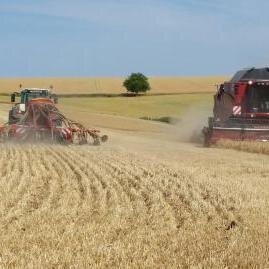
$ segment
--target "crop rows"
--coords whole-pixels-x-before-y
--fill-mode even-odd
[[[1,154],[0,159],[0,232],[0,262],[1,266],[66,267],[73,266],[79,268],[90,266],[127,267],[172,267],[196,265],[205,266],[217,265],[224,267],[239,260],[244,266],[249,264],[238,253],[238,248],[242,248],[252,235],[246,234],[246,214],[242,202],[248,198],[243,195],[234,196],[233,186],[227,187],[232,182],[216,182],[214,176],[217,171],[213,164],[209,171],[201,165],[195,168],[186,162],[176,166],[117,148],[100,148],[72,146],[68,147],[45,145],[10,145],[0,145]],[[223,170],[219,176],[220,180],[231,177]],[[242,183],[244,179],[239,177],[238,186]],[[260,257],[262,262],[266,263],[266,257]]]

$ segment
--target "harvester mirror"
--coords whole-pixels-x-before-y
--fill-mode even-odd
[[[224,92],[224,84],[222,84],[218,86],[217,99],[220,100],[222,95]]]
[[[13,104],[16,100],[16,96],[14,92],[12,95],[11,93],[11,101]]]

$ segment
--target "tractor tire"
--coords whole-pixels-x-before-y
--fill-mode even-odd
[[[13,115],[13,110],[10,110],[9,113],[8,121],[9,125],[16,123],[16,120]]]
[[[18,123],[22,117],[22,115],[17,113],[16,114],[16,110],[17,109],[13,108],[9,111],[9,115],[8,120],[9,125]]]

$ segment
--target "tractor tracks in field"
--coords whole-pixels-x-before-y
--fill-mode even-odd
[[[9,145],[6,150],[7,152],[11,151],[14,152],[13,156],[7,160],[8,164],[6,167],[7,170],[4,170],[4,174],[1,178],[7,182],[11,182],[10,188],[3,189],[2,202],[1,206],[3,206],[3,213],[2,218],[4,225],[6,225],[11,222],[18,219],[21,215],[28,214],[39,208],[44,198],[45,200],[48,193],[48,185],[46,181],[46,178],[42,172],[43,170],[41,165],[40,167],[40,158],[33,158],[32,153],[32,149],[28,149],[22,150],[16,149],[14,145]],[[42,174],[42,178],[38,177],[33,167],[39,167],[40,173]],[[9,175],[5,180],[5,174]],[[35,177],[35,181],[31,180]]]
[[[79,212],[96,216],[111,214],[115,220],[123,217],[145,222],[145,224],[163,221],[164,226],[168,224],[175,229],[180,229],[187,223],[202,221],[209,224],[216,220],[225,224],[235,220],[240,223],[241,218],[236,209],[236,202],[230,197],[225,197],[214,187],[206,184],[206,173],[202,184],[200,172],[184,166],[173,167],[163,163],[159,160],[153,160],[120,150],[116,150],[87,147],[39,145],[29,146],[7,145],[1,147],[2,153],[0,158],[1,176],[0,184],[7,187],[2,189],[3,198],[0,205],[2,209],[2,225],[6,225],[19,218],[36,212],[61,210],[62,206],[68,206],[71,214],[80,214]]]
[[[7,156],[7,163],[6,168],[3,172],[1,178],[6,182],[10,183],[10,188],[6,188],[5,194],[7,203],[6,203],[3,211],[6,217],[10,215],[14,215],[25,195],[27,191],[29,184],[27,175],[29,174],[29,167],[23,162],[29,157],[27,152],[20,152],[11,147],[9,147],[7,151],[15,153],[11,156],[9,153]]]
[[[86,154],[86,156],[82,156],[83,152],[77,152],[77,150],[72,149],[72,151],[68,150],[70,159],[66,161],[69,163],[69,166],[72,162],[72,166],[77,167],[77,171],[79,171],[78,182],[81,190],[84,190],[85,195],[84,199],[87,198],[87,202],[91,203],[93,211],[98,214],[100,210],[104,212],[108,206],[109,208],[109,202],[115,199],[113,192],[114,188],[112,183],[113,179],[107,171],[103,169],[102,162],[99,162],[98,157],[94,155]]]
[[[148,162],[134,155],[121,152],[112,152],[108,151],[104,153],[87,150],[80,151],[72,150],[69,155],[72,156],[72,162],[82,170],[87,166],[87,173],[84,182],[88,180],[91,181],[92,186],[90,190],[95,200],[100,202],[95,202],[95,208],[104,211],[117,206],[129,210],[129,214],[153,217],[168,215],[173,219],[173,226],[177,228],[181,228],[185,222],[191,222],[203,218],[205,222],[211,222],[215,217],[228,223],[231,220],[236,219],[240,220],[240,216],[236,215],[235,203],[230,199],[224,199],[218,191],[199,183],[195,179],[196,175],[186,169],[181,169],[175,170],[160,163]]]
[[[57,162],[59,163],[68,171],[69,175],[66,174],[66,177],[71,177],[76,180],[78,187],[78,191],[80,199],[80,200],[84,200],[86,195],[86,190],[82,182],[83,177],[85,177],[85,173],[80,168],[72,159],[72,153],[63,151],[54,150],[53,148],[49,147],[47,149],[50,154],[55,157],[55,166]],[[58,170],[62,169],[59,166]],[[62,176],[58,176],[59,178]]]
[[[173,216],[176,227],[179,228],[186,222],[194,222],[198,219],[204,219],[205,222],[213,222],[215,217],[223,221],[225,224],[235,220],[238,222],[242,221],[241,217],[237,212],[235,200],[231,197],[224,197],[217,189],[212,186],[197,182],[197,178],[201,176],[198,170],[195,174],[192,169],[183,168],[175,169],[159,163],[149,162],[145,164],[145,160],[140,160],[140,158],[132,161],[136,165],[132,165],[128,168],[128,164],[123,161],[124,157],[116,160],[119,167],[124,167],[126,174],[131,175],[132,186],[136,186],[138,190],[140,190],[141,195],[140,195],[148,209],[154,208],[154,212],[161,209],[156,208],[157,204],[164,206],[163,213],[167,213],[170,210]]]

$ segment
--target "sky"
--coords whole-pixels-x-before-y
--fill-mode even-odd
[[[18,77],[71,76],[75,77],[92,76],[125,76],[133,72],[141,72],[149,76],[195,76],[232,74],[238,69],[246,67],[261,66],[269,66],[269,18],[268,14],[269,6],[269,0],[238,0],[234,1],[226,0],[103,0],[0,0],[0,77]]]

